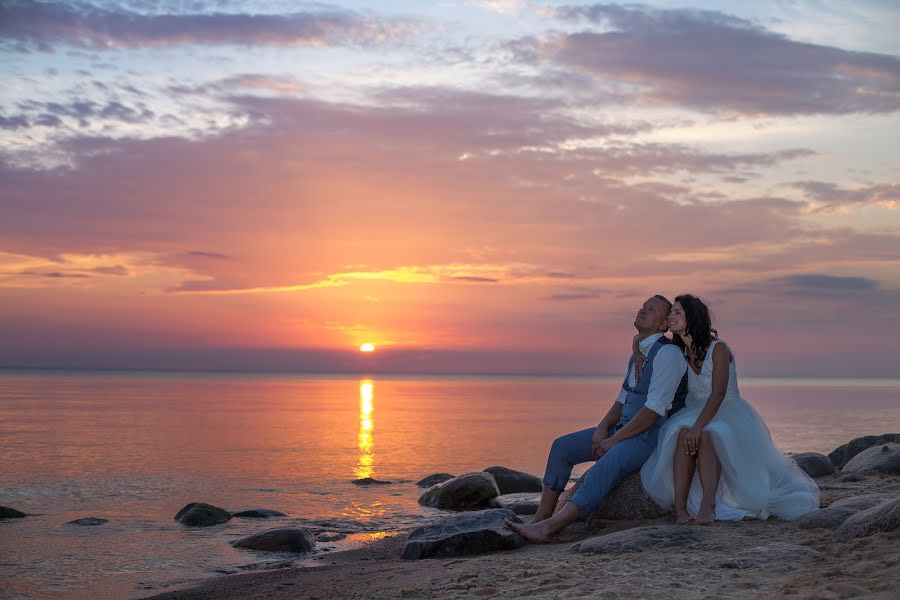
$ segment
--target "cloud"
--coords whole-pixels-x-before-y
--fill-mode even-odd
[[[563,302],[587,300],[595,300],[603,297],[607,294],[603,291],[591,289],[580,288],[568,292],[555,294],[542,298],[542,299],[550,301],[559,301]]]
[[[450,278],[453,281],[458,281],[478,283],[496,283],[500,281],[499,279],[487,277],[465,276],[455,276]]]
[[[538,38],[523,38],[507,46],[520,62],[564,66],[594,76],[618,97],[630,97],[632,102],[648,105],[680,106],[705,111],[753,115],[838,114],[858,112],[880,113],[900,110],[900,57],[868,52],[853,52],[823,45],[797,42],[742,19],[715,12],[684,9],[660,10],[644,6],[599,4],[592,6],[572,6],[557,8],[556,15],[565,21],[589,23],[593,29]]]
[[[851,189],[847,189],[830,182],[814,181],[795,182],[795,187],[803,191],[813,204],[813,208],[822,212],[830,212],[843,207],[877,204],[891,208],[896,208],[900,199],[900,184],[879,184]]]
[[[72,3],[13,1],[0,6],[0,38],[15,49],[50,48],[60,44],[98,50],[111,50],[124,48],[208,45],[276,46],[280,47],[354,45],[368,46],[392,43],[421,31],[421,24],[406,20],[380,20],[337,9],[325,11],[284,14],[201,13],[193,14],[151,14]]]

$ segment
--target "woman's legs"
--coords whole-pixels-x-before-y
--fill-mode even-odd
[[[696,461],[694,456],[686,453],[684,443],[684,436],[688,433],[688,429],[684,428],[679,431],[673,459],[674,491],[675,503],[676,523],[681,524],[689,523],[692,519],[688,513],[686,507],[688,495],[695,470]]]
[[[697,518],[698,524],[709,524],[715,520],[715,504],[717,490],[721,473],[721,466],[713,444],[712,435],[707,431],[702,431],[700,439],[697,460],[700,480],[703,491],[703,495]]]

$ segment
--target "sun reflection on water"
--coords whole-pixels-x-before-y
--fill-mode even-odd
[[[374,399],[374,384],[371,380],[365,379],[360,382],[359,390],[360,402],[360,419],[358,435],[358,447],[360,454],[355,473],[358,479],[370,477],[374,474],[373,433],[374,423],[373,419]]]

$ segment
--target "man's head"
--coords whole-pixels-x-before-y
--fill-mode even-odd
[[[635,317],[634,325],[638,332],[642,336],[647,336],[657,333],[665,332],[667,329],[667,321],[672,305],[670,301],[661,295],[654,295],[645,301]]]

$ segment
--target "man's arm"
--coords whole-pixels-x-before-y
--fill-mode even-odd
[[[616,424],[621,417],[622,405],[617,399],[610,408],[605,417],[602,419],[592,437],[592,443],[593,455],[595,459],[599,458],[605,451],[601,452],[600,447],[601,443],[608,438],[608,430]]]

